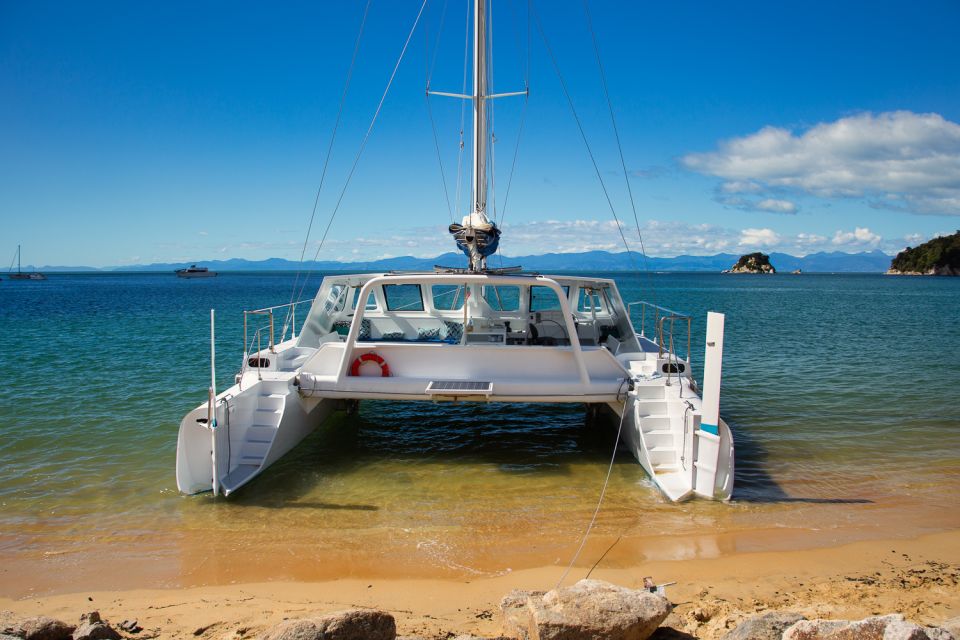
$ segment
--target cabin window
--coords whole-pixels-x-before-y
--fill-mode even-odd
[[[327,314],[336,313],[342,311],[344,307],[346,299],[346,285],[340,284],[334,284],[331,288],[324,305],[324,313]]]
[[[518,311],[520,307],[520,286],[483,286],[482,296],[493,311]]]
[[[556,293],[553,289],[545,286],[532,286],[530,289],[530,312],[543,311],[557,311],[561,310],[561,305]],[[569,295],[569,286],[564,286],[563,288],[565,295]]]
[[[578,312],[590,313],[595,310],[598,314],[604,312],[604,307],[601,295],[599,289],[580,288],[579,292],[577,310]]]
[[[433,307],[438,310],[458,310],[463,308],[464,302],[464,285],[432,285],[432,295]]]
[[[420,284],[402,284],[400,285],[384,285],[383,289],[388,311],[424,311],[424,306]]]
[[[365,309],[368,310],[375,310],[377,306],[376,300],[374,296],[371,291],[368,295],[366,302]],[[354,289],[353,304],[353,309],[358,309],[359,298],[362,287],[357,287]]]

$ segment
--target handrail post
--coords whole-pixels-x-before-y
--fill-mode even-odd
[[[271,353],[275,351],[274,330],[274,318],[273,309],[269,309],[269,327],[270,331],[269,344],[269,349]]]

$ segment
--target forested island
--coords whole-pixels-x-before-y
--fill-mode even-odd
[[[738,261],[731,269],[722,271],[722,273],[753,273],[774,274],[776,270],[770,262],[769,255],[758,252],[747,254],[741,256]]]
[[[956,276],[960,275],[960,229],[954,234],[935,238],[914,248],[909,247],[902,251],[892,260],[890,268],[886,273],[890,275],[941,275]]]

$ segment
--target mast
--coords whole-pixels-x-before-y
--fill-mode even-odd
[[[22,245],[18,244],[17,254],[18,274],[22,273],[21,272],[21,246]]]
[[[478,219],[471,222],[486,222],[487,180],[486,170],[487,138],[487,65],[486,0],[474,0],[474,68],[473,99],[474,108],[473,125],[473,143],[474,157],[473,190],[474,200],[472,213],[477,214]]]

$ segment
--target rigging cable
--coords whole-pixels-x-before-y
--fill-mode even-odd
[[[455,205],[455,209],[459,214],[462,191],[462,176],[463,154],[465,146],[464,136],[465,122],[466,100],[462,100],[461,105],[457,175]],[[466,95],[468,63],[469,57],[469,47],[471,39],[470,34],[470,10],[471,2],[468,0],[467,7],[465,25],[463,79],[461,95]]]
[[[533,8],[533,17],[550,59],[561,85],[564,94],[576,123],[599,182],[627,253],[632,269],[637,271],[632,252],[627,241],[620,222],[585,132],[558,64],[543,28],[534,4],[531,0]]]
[[[613,130],[618,149],[619,157],[637,232],[644,264],[644,268],[651,291],[652,302],[656,306],[656,288],[653,279],[650,274],[647,257],[641,232],[634,199],[628,173],[625,165],[625,161],[618,129],[609,93],[606,77],[592,20],[587,0],[583,0],[584,10],[593,45],[594,51]]]
[[[426,6],[428,0],[424,0],[420,8],[392,71],[374,114],[361,142],[361,143],[339,195],[314,256],[314,261],[316,261],[328,235],[359,162],[390,89]],[[308,278],[305,278],[298,297],[306,286]]]
[[[453,211],[451,204],[442,158],[438,134],[430,100],[430,88],[434,69],[439,49],[440,39],[446,14],[447,4],[445,0],[441,14],[435,46],[432,59],[429,63],[425,80],[426,84],[425,100],[433,135],[445,200],[451,222],[455,222]],[[429,50],[426,57],[430,59]]]
[[[320,195],[324,185],[338,129],[341,121],[346,98],[351,81],[361,41],[369,11],[371,0],[367,0],[360,26],[356,39],[350,63],[342,92],[333,130],[324,162],[319,185],[317,190],[307,231],[299,260],[297,273],[291,290],[290,305],[298,299],[300,294],[296,294],[305,255],[318,207]],[[289,308],[285,319],[281,336],[285,336],[287,326],[291,316]]]

